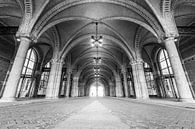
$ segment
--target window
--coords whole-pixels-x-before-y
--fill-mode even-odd
[[[50,72],[51,64],[49,61],[43,68],[41,76],[41,79],[39,84],[38,95],[45,95],[46,93],[47,86],[49,78],[49,77]]]
[[[157,94],[156,87],[153,75],[151,67],[147,64],[149,63],[144,62],[144,68],[146,81],[149,95],[152,96],[158,95]]]
[[[167,51],[165,49],[161,49],[159,52],[158,60],[159,64],[159,68],[161,73],[162,83],[165,86],[160,90],[164,90],[164,94],[165,93],[167,94],[164,96],[169,97],[173,97],[177,98],[178,96],[178,94],[175,81],[172,68],[168,55]]]
[[[17,97],[28,97],[32,94],[33,88],[32,84],[34,80],[33,81],[33,76],[34,74],[37,61],[37,54],[34,49],[29,49],[27,53],[27,54],[24,65],[22,71],[21,77],[19,83],[17,95]]]

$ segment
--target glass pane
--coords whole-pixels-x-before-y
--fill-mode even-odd
[[[144,68],[149,68],[149,66],[145,61],[144,66]]]
[[[167,68],[167,64],[166,61],[162,61],[161,63],[160,61],[161,69],[163,69]]]
[[[33,50],[30,58],[32,61],[35,61],[35,52]]]
[[[173,73],[172,67],[169,67],[170,74],[174,74]]]
[[[27,69],[26,74],[27,75],[32,75],[32,70],[31,69]]]
[[[22,74],[25,74],[26,68],[27,67],[23,67],[22,72]]]
[[[151,80],[154,80],[152,72],[150,72],[150,74]]]
[[[163,69],[162,72],[163,75],[165,75],[169,74],[168,69]]]
[[[45,66],[45,68],[50,68],[50,62],[48,62]]]
[[[34,65],[34,62],[30,61],[29,60],[28,68],[33,69]]]
[[[164,51],[165,58],[168,58],[168,54],[166,50],[162,50]]]
[[[165,59],[163,51],[161,49],[160,54],[160,61],[164,60]]]
[[[169,58],[168,57],[167,62],[168,67],[171,66]]]
[[[32,50],[28,50],[26,58],[29,58],[31,51]]]
[[[28,60],[29,59],[25,59],[24,67],[25,66],[27,66]]]

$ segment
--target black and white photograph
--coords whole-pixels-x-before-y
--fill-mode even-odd
[[[195,0],[0,0],[0,129],[195,129]]]

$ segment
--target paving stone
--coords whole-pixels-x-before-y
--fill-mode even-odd
[[[112,98],[99,98],[95,99],[85,98],[79,99],[63,99],[50,101],[44,102],[46,101],[40,102],[28,103],[20,105],[0,106],[0,129],[52,129],[61,123],[65,122],[65,121],[79,112],[88,105],[96,100],[108,109],[107,111],[113,115],[120,119],[121,122],[127,125],[131,129],[164,129],[195,129],[195,109],[174,108],[174,107],[142,103],[131,101],[125,101]]]

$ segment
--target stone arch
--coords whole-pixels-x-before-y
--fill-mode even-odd
[[[65,51],[61,51],[60,58],[63,58],[61,59],[65,58],[66,54],[75,46],[83,40],[89,37],[90,37],[90,35],[86,35],[81,37],[80,38],[73,41],[72,42],[72,43],[67,46],[64,50]],[[117,39],[111,36],[105,35],[101,35],[104,36],[105,39],[108,39],[114,42],[119,43],[121,44],[118,44],[126,53],[127,54],[129,59],[133,59],[134,57],[132,53],[132,51],[130,51],[122,42]]]
[[[40,30],[41,30],[41,28],[47,24],[47,20],[48,22],[52,17],[56,15],[62,11],[72,6],[80,5],[81,4],[85,4],[91,2],[98,3],[96,2],[104,3],[102,2],[107,3],[119,5],[134,11],[135,12],[142,16],[152,27],[153,28],[157,30],[161,30],[160,24],[159,26],[158,23],[154,18],[147,10],[135,3],[131,1],[125,1],[119,0],[121,1],[115,0],[98,0],[94,0],[90,1],[86,0],[80,1],[72,0],[74,1],[65,1],[60,3],[48,11],[40,20],[34,28],[35,31]]]

